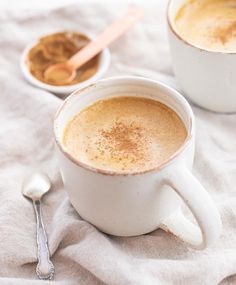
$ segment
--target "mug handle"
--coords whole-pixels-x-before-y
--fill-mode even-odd
[[[160,227],[167,232],[172,234],[176,237],[185,242],[191,247],[195,249],[204,249],[214,242],[220,235],[222,225],[219,213],[213,201],[210,196],[201,184],[187,168],[183,167],[179,169],[175,169],[174,173],[163,182],[169,186],[181,197],[193,214],[198,224],[198,227],[188,220],[184,216],[180,210],[176,213],[176,212],[167,218],[161,223]]]

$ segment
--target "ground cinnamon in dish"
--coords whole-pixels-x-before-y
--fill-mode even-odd
[[[30,50],[28,55],[27,62],[31,73],[39,80],[48,84],[55,85],[71,85],[79,83],[88,79],[93,76],[97,72],[99,61],[99,55],[95,57],[78,69],[75,79],[67,84],[63,83],[57,80],[53,81],[49,79],[44,79],[44,73],[46,69],[50,66],[54,64],[60,63],[64,63],[78,51],[86,45],[91,40],[85,35],[73,32],[63,32],[49,35],[41,38],[37,44]]]

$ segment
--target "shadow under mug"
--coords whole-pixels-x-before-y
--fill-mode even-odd
[[[219,237],[221,229],[221,220],[215,205],[207,192],[191,172],[194,155],[195,126],[193,113],[189,104],[177,91],[155,81],[136,77],[115,77],[102,80],[83,89],[75,92],[65,100],[56,115],[54,123],[54,131],[60,170],[65,188],[68,193],[71,202],[82,218],[94,225],[103,232],[113,235],[122,236],[134,236],[144,234],[159,228],[173,234],[193,248],[204,249]],[[171,108],[180,116],[186,127],[188,135],[186,140],[179,150],[164,163],[154,169],[133,174],[108,171],[94,168],[72,157],[63,144],[63,135],[65,127],[70,119],[77,113],[98,100],[118,96],[130,96],[151,98],[165,104]],[[198,226],[189,221],[181,212],[181,205],[184,201],[195,218]]]

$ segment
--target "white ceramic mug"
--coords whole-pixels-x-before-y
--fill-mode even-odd
[[[171,50],[173,66],[175,74],[184,92],[189,99],[200,106],[216,112],[236,112],[236,82],[235,78],[236,64],[236,53],[212,51],[197,47],[191,44],[178,33],[174,21],[176,15],[181,6],[187,1],[185,0],[170,0],[169,3],[167,13],[170,50]]]
[[[212,200],[204,188],[191,172],[194,154],[195,126],[193,113],[189,104],[178,92],[158,82],[137,77],[117,77],[102,80],[70,95],[61,106],[56,115],[54,125],[54,130],[61,174],[71,202],[82,218],[89,222],[105,233],[121,236],[134,236],[144,234],[159,228],[171,233],[195,248],[202,249],[206,247],[218,238],[221,228],[221,222],[219,214]],[[179,150],[164,163],[151,171],[146,171],[133,174],[124,174],[94,168],[75,159],[68,153],[62,141],[64,130],[69,120],[78,112],[100,99],[121,96],[147,97],[161,102],[172,108],[182,119],[188,131],[187,139]],[[185,218],[181,212],[181,201],[185,202],[195,217],[199,227],[195,225]]]

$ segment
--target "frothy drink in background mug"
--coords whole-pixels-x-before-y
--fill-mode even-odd
[[[195,103],[210,110],[220,112],[236,112],[236,83],[235,79],[236,61],[236,0],[170,0],[167,13],[170,47],[175,74],[185,94],[189,98]]]
[[[163,229],[184,241],[194,248],[201,249],[205,248],[218,238],[221,228],[221,220],[215,205],[204,188],[192,174],[191,170],[194,154],[195,127],[193,114],[191,108],[187,102],[180,94],[164,85],[154,81],[133,77],[122,77],[103,80],[74,93],[63,103],[56,116],[54,124],[54,130],[60,169],[66,190],[74,207],[83,218],[105,233],[121,236],[132,236],[144,234],[159,228]],[[186,219],[181,212],[182,200],[186,203],[196,219],[198,227]],[[128,147],[127,143],[133,146]]]
[[[196,46],[213,51],[236,52],[236,4],[235,0],[196,0],[192,1],[188,1],[181,7],[176,15],[175,20],[176,29],[185,40]]]

